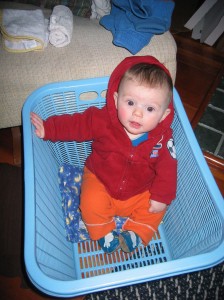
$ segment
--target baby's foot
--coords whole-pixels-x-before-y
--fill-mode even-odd
[[[115,231],[111,231],[113,232],[110,232],[106,235],[98,240],[98,242],[100,246],[105,253],[111,253],[115,251],[119,248],[119,240],[118,235]]]
[[[139,245],[141,241],[140,237],[135,233],[132,231],[123,231],[119,236],[119,240],[121,249],[125,252],[131,252],[135,250]]]

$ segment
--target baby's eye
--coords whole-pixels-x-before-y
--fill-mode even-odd
[[[128,100],[128,104],[129,106],[133,106],[134,105],[134,101],[130,100]]]
[[[150,112],[151,112],[155,109],[152,107],[147,107],[147,111]]]

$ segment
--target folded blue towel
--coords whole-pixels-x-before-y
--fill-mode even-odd
[[[170,0],[151,0],[147,1],[139,0],[113,0],[110,14],[105,16],[100,20],[100,24],[113,33],[113,43],[117,46],[124,47],[133,54],[135,54],[148,44],[154,34],[162,34],[170,28],[172,14],[174,7],[174,2]]]

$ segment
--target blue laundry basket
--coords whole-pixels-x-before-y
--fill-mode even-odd
[[[28,276],[35,286],[44,293],[59,297],[71,297],[107,289],[144,282],[203,269],[216,265],[224,260],[224,201],[202,154],[182,105],[181,101],[176,90],[174,90],[175,118],[173,122],[173,128],[178,160],[178,186],[176,199],[170,206],[157,233],[146,249],[141,246],[132,254],[126,254],[119,250],[111,255],[104,254],[95,241],[88,240],[80,243],[72,243],[66,240],[64,224],[58,180],[58,167],[64,163],[74,165],[83,166],[86,158],[91,150],[91,142],[82,143],[70,142],[46,142],[36,137],[30,122],[30,112],[34,111],[44,119],[55,114],[72,113],[76,111],[81,112],[91,105],[102,107],[105,103],[105,95],[109,77],[98,78],[49,84],[33,92],[26,101],[22,110],[24,143],[25,193],[25,263]]]

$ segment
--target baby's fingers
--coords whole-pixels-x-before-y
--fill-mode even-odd
[[[149,212],[152,213],[157,213],[161,212],[166,209],[167,205],[164,203],[158,202],[154,200],[152,200],[150,201],[150,205]]]
[[[34,126],[41,126],[43,123],[42,119],[36,114],[35,113],[31,113],[30,118],[31,116],[31,121]]]
[[[40,138],[44,138],[44,131],[43,120],[36,114],[32,112],[30,115],[32,125],[33,124],[35,128],[35,134]]]

